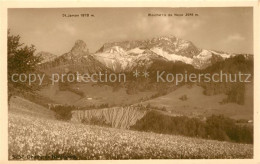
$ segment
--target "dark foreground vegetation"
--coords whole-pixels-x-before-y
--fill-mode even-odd
[[[166,134],[183,135],[193,137],[197,137],[217,140],[226,141],[245,143],[253,143],[253,127],[242,125],[237,125],[235,120],[229,118],[222,115],[217,116],[215,115],[208,117],[206,121],[202,121],[196,118],[189,118],[185,116],[179,116],[175,117],[166,115],[161,113],[157,111],[152,110],[147,113],[143,118],[137,121],[135,125],[131,127],[131,129],[141,131],[152,132]]]
[[[60,120],[70,120],[72,118],[72,114],[71,111],[76,109],[76,107],[74,106],[69,106],[57,105],[59,106],[52,107],[51,110],[55,112],[55,117]]]

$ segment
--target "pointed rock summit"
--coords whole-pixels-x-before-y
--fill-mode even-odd
[[[85,42],[81,40],[77,40],[74,45],[72,49],[71,50],[72,55],[75,56],[82,55],[86,55],[86,53],[89,53],[87,46]]]

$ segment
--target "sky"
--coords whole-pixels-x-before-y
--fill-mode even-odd
[[[247,7],[239,7],[229,8],[225,7],[213,8],[205,8],[54,8],[8,9],[8,27],[13,35],[21,35],[21,41],[27,45],[36,45],[37,52],[44,51],[59,55],[70,51],[76,40],[81,40],[85,41],[90,52],[96,52],[105,42],[110,42],[130,40],[137,40],[150,39],[154,37],[173,35],[179,38],[191,41],[199,48],[223,51],[233,53],[249,53],[253,54],[253,8]],[[148,16],[148,14],[184,14],[191,13],[197,16]],[[94,16],[84,17],[63,17],[64,14],[68,16],[70,14],[89,14]]]

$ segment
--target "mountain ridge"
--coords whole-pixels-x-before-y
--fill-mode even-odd
[[[221,53],[210,50],[207,50],[196,47],[191,41],[184,40],[176,37],[172,35],[168,36],[155,37],[151,39],[144,40],[128,41],[116,42],[106,43],[95,53],[92,55],[98,60],[109,67],[113,70],[116,68],[110,64],[111,62],[117,65],[120,63],[116,59],[123,56],[123,63],[131,64],[132,61],[138,60],[138,55],[144,54],[143,52],[148,50],[161,57],[166,60],[175,62],[180,61],[186,64],[189,64],[193,66],[197,69],[203,69],[212,64],[213,64],[211,58],[213,55],[217,56],[221,56],[223,59],[231,56],[231,54],[225,53]],[[107,57],[108,56],[112,58],[105,60],[99,56]],[[121,69],[122,70],[130,69],[123,65]],[[134,54],[135,56],[135,60],[131,60],[132,56],[130,56]],[[113,49],[116,49],[120,51],[114,51]],[[127,55],[124,54],[129,54]]]
[[[197,47],[190,41],[178,38],[172,35],[168,36],[155,37],[151,39],[141,40],[135,40],[116,42],[110,42],[106,43],[98,50],[94,53],[90,53],[87,47],[87,44],[82,40],[77,40],[74,45],[70,51],[56,58],[57,59],[67,60],[67,62],[72,61],[77,61],[88,60],[84,63],[90,64],[90,62],[94,62],[94,65],[103,65],[102,68],[111,70],[115,72],[129,72],[136,68],[141,67],[149,68],[152,63],[158,60],[162,60],[174,62],[182,62],[186,64],[192,65],[195,69],[204,69],[209,66],[216,62],[224,60],[233,56],[238,55],[236,54],[228,53],[220,51],[203,49]],[[243,55],[248,58],[252,58],[248,53]]]

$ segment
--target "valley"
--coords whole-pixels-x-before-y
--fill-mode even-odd
[[[56,58],[47,53],[46,62],[39,65],[39,70],[47,74],[50,78],[54,74],[62,73],[69,74],[96,74],[101,71],[107,74],[122,73],[126,74],[125,81],[115,82],[103,82],[90,81],[82,84],[82,80],[77,78],[77,82],[72,82],[66,79],[51,85],[49,82],[36,93],[42,96],[51,99],[53,103],[64,105],[72,105],[81,108],[92,106],[108,105],[110,107],[117,107],[135,105],[148,105],[160,109],[169,114],[186,116],[200,118],[207,117],[213,114],[219,115],[222,114],[228,117],[239,120],[240,119],[253,120],[253,86],[252,82],[247,84],[226,82],[221,83],[201,82],[205,77],[200,78],[199,82],[189,82],[177,81],[178,79],[171,83],[166,83],[164,80],[158,81],[158,71],[164,73],[160,79],[167,79],[169,74],[174,75],[179,73],[186,74],[211,74],[219,72],[233,74],[237,72],[247,73],[252,74],[252,55],[246,54],[233,54],[220,51],[197,48],[192,42],[175,37],[170,35],[144,40],[105,43],[99,50],[94,53],[90,53],[85,42],[81,40],[77,40],[70,51]],[[142,78],[138,79],[133,77],[131,70],[148,70],[150,74],[149,78]],[[181,100],[182,95],[186,97],[186,100]],[[41,52],[40,56],[46,54]],[[254,79],[251,76],[250,80]],[[236,90],[237,87],[241,89]]]

